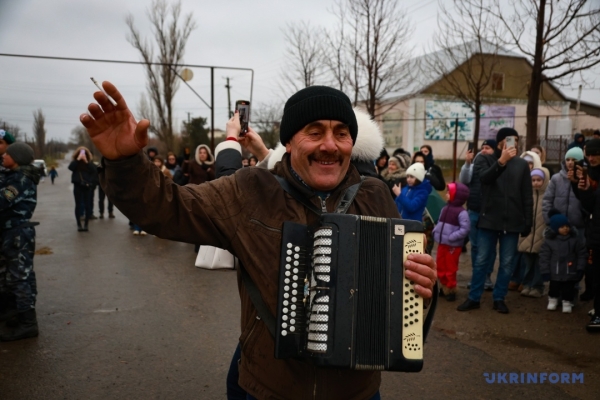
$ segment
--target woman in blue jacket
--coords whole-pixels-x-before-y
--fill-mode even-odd
[[[402,218],[411,220],[422,221],[423,213],[427,204],[428,197],[432,190],[429,180],[425,179],[426,172],[422,163],[415,163],[406,170],[407,182],[407,186],[401,189],[397,184],[394,188],[394,191],[397,196],[395,201]]]

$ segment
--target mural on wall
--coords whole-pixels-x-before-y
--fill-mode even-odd
[[[499,129],[506,127],[514,128],[516,108],[512,106],[483,106],[481,115],[479,139],[482,140],[491,139],[495,139]]]
[[[385,147],[402,147],[403,143],[402,126],[402,112],[398,111],[391,111],[386,113],[383,117],[382,126],[385,143]]]
[[[425,136],[425,140],[453,140],[455,131],[456,118],[458,118],[458,140],[469,140],[473,138],[474,118],[474,114],[469,107],[462,102],[440,101],[427,101],[425,112],[426,117]]]
[[[426,123],[425,140],[454,140],[456,118],[458,118],[458,140],[464,141],[473,140],[475,117],[473,112],[467,105],[462,102],[440,101],[426,101]],[[483,105],[481,109],[480,130],[479,139],[482,140],[495,138],[497,131],[503,127],[514,127],[515,107],[511,106],[487,106]]]

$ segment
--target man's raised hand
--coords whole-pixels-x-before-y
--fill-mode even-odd
[[[137,122],[129,109],[123,97],[114,85],[107,81],[103,81],[101,87],[117,102],[116,107],[112,104],[105,94],[100,91],[94,92],[94,98],[98,103],[91,103],[88,107],[89,114],[82,114],[79,119],[86,129],[96,147],[104,157],[110,160],[115,160],[135,155],[147,145],[148,139],[147,131],[149,126],[149,121],[144,119]]]

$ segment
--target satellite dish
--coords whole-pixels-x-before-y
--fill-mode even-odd
[[[181,74],[180,74],[184,81],[191,81],[193,77],[193,71],[187,68],[184,68],[181,72]]]

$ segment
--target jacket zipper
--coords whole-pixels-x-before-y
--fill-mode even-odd
[[[329,195],[324,199],[323,200],[320,196],[319,198],[321,203],[321,208],[322,212],[326,213],[328,212],[327,209],[326,201],[329,197]]]
[[[282,231],[279,229],[273,228],[267,225],[256,219],[250,219],[250,221],[263,227],[271,231],[280,233]]]

